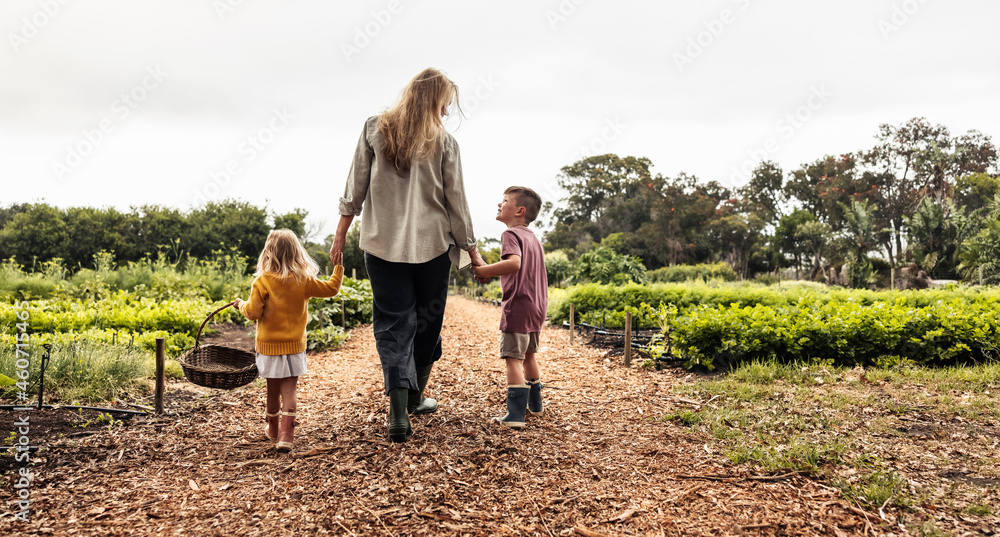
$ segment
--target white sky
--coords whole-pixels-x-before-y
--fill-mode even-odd
[[[350,160],[365,118],[391,105],[406,82],[424,67],[440,67],[459,84],[468,118],[450,127],[462,149],[466,184],[478,237],[498,237],[503,227],[492,219],[503,188],[514,183],[535,187],[547,201],[559,196],[554,183],[560,168],[584,156],[606,152],[651,158],[656,173],[674,176],[681,171],[733,187],[747,178],[734,170],[752,168],[762,157],[777,161],[787,172],[823,156],[871,148],[878,125],[922,116],[958,135],[975,128],[1000,143],[1000,54],[996,33],[1000,2],[988,0],[803,0],[621,1],[573,0],[441,1],[87,0],[3,0],[0,10],[0,204],[44,201],[60,207],[156,204],[186,209],[207,199],[239,198],[281,213],[302,207],[324,234],[332,232]],[[219,176],[229,165],[239,170],[230,177]],[[257,136],[259,150],[243,144]]]

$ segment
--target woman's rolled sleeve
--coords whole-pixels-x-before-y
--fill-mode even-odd
[[[442,161],[442,172],[446,207],[448,214],[452,237],[459,248],[466,250],[476,245],[472,224],[472,220],[464,187],[461,159],[459,148],[454,139],[448,136],[445,141],[444,157]]]
[[[340,199],[339,211],[341,215],[350,215],[357,216],[361,214],[363,204],[370,185],[372,163],[374,156],[374,152],[367,138],[370,119],[365,126],[358,142],[346,184],[344,196]]]

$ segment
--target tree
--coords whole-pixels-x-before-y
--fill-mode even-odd
[[[88,207],[69,207],[64,213],[67,238],[65,249],[62,255],[71,267],[76,266],[91,267],[95,254],[102,251],[113,252],[118,262],[139,261],[146,253],[137,246],[135,239],[139,221],[138,215],[131,213],[123,213],[113,208],[99,209]]]
[[[965,207],[966,214],[970,215],[987,207],[1000,191],[1000,176],[992,176],[986,173],[981,172],[962,175],[956,179],[954,190],[954,200],[956,205]]]
[[[750,275],[748,269],[749,260],[754,252],[763,242],[763,235],[764,221],[755,214],[748,216],[732,212],[709,223],[709,229],[712,236],[718,244],[718,249],[741,279],[747,279]]]
[[[848,278],[851,286],[857,288],[867,287],[876,280],[872,272],[872,264],[868,254],[874,249],[876,239],[875,220],[873,216],[874,208],[869,202],[852,200],[850,205],[843,207],[846,225],[843,232],[849,255],[848,263],[849,267]]]
[[[68,238],[65,219],[59,210],[44,203],[30,205],[27,209],[14,215],[0,231],[0,256],[4,259],[14,257],[19,264],[31,265],[36,261],[45,261],[57,257],[62,257]]]
[[[812,266],[809,279],[814,280],[823,272],[823,257],[831,241],[832,235],[830,227],[825,223],[816,220],[803,223],[795,230],[796,240],[803,250],[808,253],[812,261]]]
[[[811,251],[809,244],[803,244],[800,228],[810,223],[819,221],[815,215],[804,209],[796,209],[792,213],[780,217],[779,222],[775,229],[774,236],[774,242],[783,256],[790,257],[796,270],[797,279],[805,258]]]
[[[549,286],[561,287],[564,282],[569,279],[572,271],[572,266],[565,251],[561,250],[546,251],[545,256],[545,264]]]
[[[202,207],[191,211],[188,217],[189,226],[186,237],[182,237],[182,244],[187,245],[189,255],[199,258],[207,258],[215,251],[228,249],[232,247],[237,248],[239,254],[249,259],[258,259],[271,227],[267,223],[267,209],[257,207],[243,201],[235,200],[225,200],[218,202],[209,202]]]
[[[622,157],[612,154],[605,154],[586,158],[562,169],[562,174],[558,179],[558,185],[567,190],[566,207],[554,210],[557,230],[561,226],[579,232],[584,228],[593,240],[599,240],[611,233],[619,231],[634,231],[649,219],[649,209],[646,196],[642,196],[642,190],[651,180],[649,169],[651,163],[648,158]],[[582,226],[574,225],[583,222]],[[569,246],[561,243],[561,247]]]
[[[950,198],[941,203],[936,203],[930,196],[923,198],[912,215],[906,218],[908,252],[916,263],[930,275],[936,278],[953,279],[958,277],[957,269],[959,262],[958,253],[962,243],[971,238],[979,229]]]
[[[308,213],[305,209],[296,208],[294,211],[281,215],[274,215],[273,229],[288,229],[295,233],[301,241],[307,242],[305,219]]]
[[[153,205],[145,205],[138,207],[132,207],[131,212],[138,217],[138,226],[134,231],[135,235],[132,240],[136,242],[136,249],[146,255],[162,252],[169,257],[171,262],[181,262],[185,250],[191,246],[182,242],[182,238],[188,236],[190,224],[184,215],[176,209]]]
[[[743,187],[739,189],[739,195],[749,204],[749,210],[755,214],[766,224],[773,224],[780,213],[780,205],[786,200],[786,194],[783,188],[783,172],[779,165],[771,161],[764,161],[752,172],[749,182]]]
[[[794,171],[785,188],[785,193],[788,197],[797,201],[799,206],[815,216],[817,220],[826,223],[834,230],[840,230],[845,225],[842,207],[853,199],[870,197],[872,188],[868,181],[859,181],[856,156],[849,154],[845,154],[837,157],[827,155]]]
[[[650,197],[650,220],[639,229],[638,235],[645,245],[652,268],[684,262],[707,262],[718,256],[717,244],[709,234],[710,223],[723,215],[719,208],[722,201],[730,199],[731,192],[714,181],[702,185],[695,177],[681,173],[674,179],[657,178],[645,194]]]
[[[877,201],[879,219],[885,222],[890,238],[884,243],[891,265],[903,251],[904,217],[912,213],[923,196],[929,195],[939,202],[949,195],[950,187],[958,176],[970,173],[984,172],[997,163],[997,151],[988,137],[972,130],[954,140],[945,126],[929,124],[925,118],[914,118],[900,126],[880,125],[876,138],[878,143],[873,149],[862,153],[863,162],[872,168],[866,175],[875,181],[879,195]]]

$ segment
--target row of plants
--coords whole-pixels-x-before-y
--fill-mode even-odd
[[[1000,293],[996,288],[963,287],[918,291],[877,291],[836,289],[810,284],[796,284],[782,288],[742,284],[664,284],[616,286],[589,284],[564,290],[550,289],[550,319],[554,324],[568,319],[570,303],[575,305],[575,322],[614,328],[624,327],[626,313],[632,313],[633,329],[656,329],[662,334],[650,347],[651,355],[682,359],[687,367],[728,368],[752,360],[805,361],[824,359],[838,365],[889,365],[905,362],[931,366],[996,360],[1000,349]]]
[[[868,365],[887,366],[904,362],[927,366],[996,361],[1000,347],[1000,302],[994,300],[970,303],[957,300],[920,307],[883,303],[867,306],[849,302],[829,302],[806,306],[787,307],[753,306],[697,306],[668,321],[673,354],[688,366],[727,367],[755,360],[804,361],[827,359],[839,366]]]
[[[198,328],[210,313],[224,305],[227,301],[210,302],[204,299],[188,298],[157,301],[118,289],[113,295],[96,301],[68,298],[0,303],[0,327],[5,327],[0,342],[12,345],[15,337],[13,327],[18,321],[18,313],[29,318],[29,337],[37,343],[65,344],[72,341],[87,340],[106,343],[127,342],[145,349],[154,349],[156,337],[164,337],[168,354],[177,356],[194,345]],[[342,323],[346,319],[346,328],[370,322],[372,311],[371,287],[368,281],[346,278],[339,297],[331,299],[312,299],[310,309],[311,315],[308,327],[310,349],[335,348],[345,338]],[[246,322],[235,308],[226,308],[211,318],[211,323]],[[341,314],[342,304],[346,313],[344,318]]]
[[[607,316],[606,327],[620,328],[624,326],[621,313],[630,308],[638,312],[643,304],[655,306],[662,304],[671,305],[682,311],[697,306],[757,306],[782,307],[831,303],[850,303],[866,306],[883,303],[917,307],[923,307],[943,301],[948,302],[958,300],[965,303],[1000,301],[1000,291],[994,288],[953,286],[919,291],[880,291],[839,288],[811,282],[796,282],[779,286],[770,286],[749,282],[691,282],[683,284],[677,283],[609,285],[587,284],[570,287],[564,290],[550,289],[548,314],[552,322],[559,323],[569,320],[569,306],[573,303],[578,323],[582,319],[598,320]],[[634,324],[633,328],[656,328],[659,322],[652,316],[644,316],[643,324]]]
[[[3,301],[66,298],[97,300],[110,296],[119,291],[126,291],[133,295],[157,300],[198,299],[217,301],[237,296],[246,296],[251,279],[247,276],[248,260],[234,250],[215,252],[211,257],[204,259],[185,257],[183,262],[169,259],[163,251],[155,257],[147,256],[138,261],[116,264],[114,254],[101,251],[93,257],[92,268],[79,268],[72,272],[59,257],[26,269],[12,258],[0,262],[0,297]]]

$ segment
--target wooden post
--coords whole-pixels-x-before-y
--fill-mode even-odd
[[[352,279],[357,279],[356,272],[356,268],[352,268]]]
[[[574,339],[575,321],[574,317],[575,313],[575,305],[571,303],[570,305],[569,324],[570,333],[569,336],[569,344],[572,346],[574,343]]]
[[[979,285],[982,286],[983,284],[983,271],[982,266],[981,264],[978,268]]]
[[[632,332],[631,328],[632,322],[632,316],[631,312],[626,312],[625,329],[625,337],[624,362],[626,367],[630,367],[632,354],[631,347],[631,342]]]
[[[890,267],[890,290],[894,290],[894,281],[895,279],[894,274],[895,272],[894,267]]]
[[[155,380],[154,403],[154,409],[156,414],[163,414],[164,379],[165,359],[164,341],[164,337],[157,337],[155,341]]]
[[[346,332],[346,312],[345,301],[343,297],[341,297],[342,322],[342,327]]]

